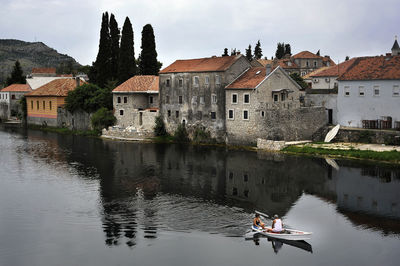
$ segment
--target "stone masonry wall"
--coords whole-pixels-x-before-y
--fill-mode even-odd
[[[71,113],[65,109],[61,107],[60,106],[57,110],[57,119],[56,126],[59,127],[66,127],[71,130],[90,130],[92,129],[91,122],[91,114],[87,113],[83,111],[76,111],[73,113]]]

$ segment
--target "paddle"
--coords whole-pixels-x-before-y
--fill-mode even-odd
[[[267,214],[257,211],[254,212],[266,218],[270,218]]]

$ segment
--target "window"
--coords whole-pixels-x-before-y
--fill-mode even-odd
[[[379,86],[375,86],[373,87],[374,95],[375,96],[379,96],[380,94],[380,90]]]
[[[181,79],[183,78],[179,79],[178,83],[179,87],[183,87],[183,79]]]
[[[234,175],[233,172],[229,172],[229,180],[232,180]]]
[[[43,110],[45,110],[45,101],[43,101],[42,105],[43,103]]]
[[[121,103],[121,97],[117,97],[117,103]]]
[[[301,76],[305,76],[306,74],[306,72],[302,71],[301,74]]]
[[[167,112],[169,118],[171,115],[171,110],[169,110]]]
[[[317,67],[317,61],[314,61],[314,67]]]
[[[238,100],[237,102],[237,98],[238,98],[236,93],[235,93],[233,94],[232,95],[232,104],[237,104]]]
[[[170,87],[170,79],[166,79],[166,87]]]
[[[52,103],[53,102],[49,101],[49,109],[52,110]]]
[[[37,110],[39,110],[39,102],[38,100],[36,106],[37,104]]]
[[[215,81],[216,85],[220,85],[221,83],[221,77],[218,75],[215,76]]]
[[[124,103],[127,103],[127,97],[124,97]]]
[[[278,100],[279,99],[277,94],[274,94],[273,96],[274,102],[277,102]]]
[[[11,96],[12,101],[13,100],[15,100],[15,95],[13,93]]]
[[[193,105],[197,105],[197,96],[193,96],[192,99],[191,104]]]
[[[31,101],[31,108],[33,111],[33,101]]]
[[[124,110],[120,110],[120,116],[123,116],[124,114]]]
[[[359,96],[361,97],[365,96],[365,91],[364,86],[359,86]]]
[[[149,96],[149,103],[152,104],[153,104],[153,96]]]
[[[306,61],[306,66],[309,67],[309,61]]]
[[[396,97],[400,96],[400,90],[399,85],[394,85],[393,88],[393,92],[392,96],[395,97]]]
[[[176,113],[176,118],[179,118],[179,111],[176,111],[175,115]]]
[[[234,120],[234,110],[230,109],[229,111],[228,109],[228,119],[233,120]]]
[[[198,120],[202,120],[202,111],[198,111],[197,114],[197,118]]]
[[[216,119],[216,112],[211,112],[211,119]]]
[[[287,94],[283,93],[281,95],[281,101],[285,101],[286,97],[286,95]]]
[[[249,104],[250,102],[250,95],[248,94],[244,94],[243,97],[243,101],[245,104]]]
[[[249,120],[249,111],[247,110],[243,110],[243,120]]]
[[[183,102],[183,97],[181,96],[178,97],[179,104],[182,104]]]
[[[203,105],[205,104],[204,100],[204,96],[200,96],[199,100],[200,98],[200,104],[204,104]]]
[[[169,104],[170,102],[169,97],[170,96],[166,95],[166,103]]]
[[[198,76],[194,76],[193,79],[193,86],[198,87],[199,85],[199,77]]]
[[[243,179],[244,182],[248,182],[248,174],[244,174]]]
[[[260,113],[261,117],[265,117],[265,111],[261,111]]]
[[[350,87],[349,86],[345,86],[344,89],[344,96],[348,96],[346,97],[350,96]]]
[[[216,104],[217,102],[217,95],[216,94],[212,94],[211,96],[211,100],[213,104]]]
[[[209,76],[206,76],[205,79],[205,85],[209,85]]]

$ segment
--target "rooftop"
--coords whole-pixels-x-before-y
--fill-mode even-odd
[[[1,88],[1,92],[28,92],[32,91],[31,87],[27,84],[13,84],[9,86],[2,89]]]
[[[355,63],[357,58],[353,58],[351,59],[343,62],[337,65],[332,66],[319,69],[309,74],[308,76],[313,77],[338,77],[343,74]]]
[[[159,78],[158,76],[150,75],[144,75],[140,76],[135,76],[129,79],[114,89],[113,92],[138,92],[159,91]]]
[[[252,67],[254,68],[249,68],[245,73],[240,76],[234,81],[225,88],[229,89],[233,88],[238,89],[254,89],[259,84],[266,78],[266,68],[264,67]]]
[[[63,79],[57,79],[50,82],[46,84],[27,94],[25,95],[28,96],[47,96],[66,97],[68,93],[68,92],[75,89],[77,84],[76,80],[73,78],[65,78]],[[81,85],[85,82],[81,80]]]
[[[56,68],[33,68],[31,73],[34,74],[56,74]]]
[[[308,51],[303,51],[298,53],[293,56],[292,57],[296,59],[313,59],[315,58],[318,59],[322,57]]]
[[[177,60],[173,63],[167,67],[160,71],[160,74],[167,73],[171,73],[194,72],[214,72],[225,71],[243,55],[236,55],[232,56],[213,57],[196,59],[181,60]]]

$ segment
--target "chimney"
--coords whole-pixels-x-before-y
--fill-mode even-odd
[[[80,85],[80,77],[75,77],[76,83],[76,87],[79,87]]]
[[[271,64],[267,64],[266,67],[266,76],[268,76],[271,72]]]

